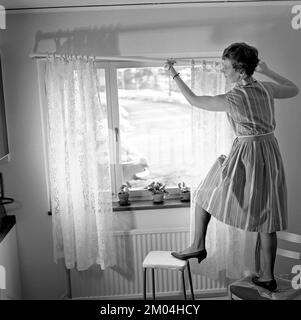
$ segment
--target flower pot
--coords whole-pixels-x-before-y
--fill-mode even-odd
[[[155,193],[157,194],[153,194],[153,202],[156,203],[162,203],[164,200],[164,193]]]
[[[129,199],[129,194],[127,193],[119,193],[118,196],[119,200],[119,204],[122,205],[128,205],[130,204]]]
[[[182,201],[190,201],[190,192],[181,192],[180,199]]]

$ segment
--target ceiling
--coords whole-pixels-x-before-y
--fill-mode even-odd
[[[64,7],[90,6],[115,6],[119,5],[123,6],[137,4],[135,5],[148,4],[161,4],[172,3],[174,4],[179,2],[182,3],[188,2],[189,3],[197,2],[195,3],[208,2],[247,2],[251,0],[205,0],[201,1],[193,0],[0,0],[0,4],[7,10],[20,9],[45,8]],[[253,2],[259,2],[263,0],[253,0]],[[282,1],[280,0],[273,0],[276,1]]]

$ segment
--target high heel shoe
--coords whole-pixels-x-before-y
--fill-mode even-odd
[[[171,255],[175,257],[176,258],[183,260],[187,260],[193,258],[197,258],[199,263],[207,257],[207,253],[206,249],[205,249],[194,252],[183,254],[175,252],[171,252]]]
[[[252,278],[252,282],[256,285],[268,290],[272,292],[276,291],[277,287],[277,284],[275,279],[273,279],[269,281],[259,281],[259,277],[255,276],[253,277]]]

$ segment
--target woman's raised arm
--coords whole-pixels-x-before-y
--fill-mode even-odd
[[[185,83],[180,77],[180,74],[173,68],[174,61],[168,61],[164,66],[165,69],[168,70],[171,76],[176,83],[179,89],[184,96],[191,105],[205,110],[219,112],[227,111],[227,104],[226,99],[224,94],[213,96],[197,96]]]
[[[269,68],[268,67],[265,62],[261,61],[260,61],[255,71],[259,73],[263,74],[268,77],[275,81],[277,83],[271,82],[263,82],[270,86],[273,92],[274,99],[275,98],[290,98],[295,96],[299,93],[299,89],[293,82],[282,76],[278,74]]]

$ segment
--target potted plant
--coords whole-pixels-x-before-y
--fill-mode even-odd
[[[153,197],[153,202],[156,203],[162,203],[164,200],[164,195],[165,193],[168,194],[167,190],[165,189],[165,185],[161,184],[163,183],[153,181],[153,182],[146,187],[146,189],[152,193]]]
[[[128,205],[130,204],[129,199],[129,188],[132,186],[128,183],[130,182],[126,182],[126,184],[122,184],[118,193],[119,203],[121,205]]]
[[[178,183],[178,186],[180,190],[180,200],[183,201],[190,201],[190,188],[186,186],[186,185],[183,181],[182,183]]]

